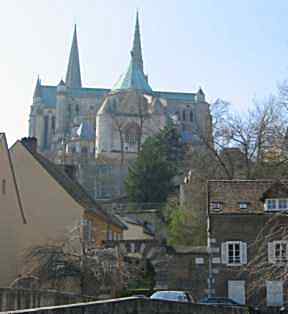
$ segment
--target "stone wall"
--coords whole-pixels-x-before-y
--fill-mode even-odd
[[[90,297],[82,297],[82,296],[70,293],[62,293],[51,290],[40,290],[24,289],[0,288],[0,311],[8,311],[20,309],[26,309],[47,306],[53,306],[58,305],[69,304],[78,302],[91,301],[94,299]]]
[[[12,313],[19,314],[23,313],[46,314],[81,314],[86,313],[109,314],[111,313],[116,314],[190,314],[194,313],[201,314],[243,314],[248,313],[248,309],[233,307],[235,308],[217,306],[194,304],[184,303],[169,301],[162,301],[140,298],[135,298],[127,298],[103,301],[98,301],[94,302],[70,305],[55,307],[51,307],[28,310],[29,311],[21,311],[9,312]]]

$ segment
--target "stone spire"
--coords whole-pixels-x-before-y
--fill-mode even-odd
[[[36,85],[33,96],[34,99],[39,98],[41,98],[42,94],[41,83],[39,76],[38,76],[37,80]]]
[[[139,15],[137,11],[133,43],[133,46],[131,52],[131,57],[130,62],[128,68],[124,74],[120,78],[114,86],[113,85],[112,91],[119,90],[128,90],[126,89],[138,90],[150,93],[153,92],[148,82],[147,77],[144,73],[143,68],[143,64],[140,33],[139,20]]]
[[[142,56],[141,39],[140,33],[139,18],[139,14],[137,10],[136,16],[136,20],[134,33],[133,46],[131,52],[131,57],[132,57],[134,62],[138,65],[141,70],[143,71],[143,60]]]
[[[82,87],[81,78],[80,64],[79,59],[79,55],[77,37],[77,33],[76,26],[75,24],[74,30],[73,39],[70,53],[68,67],[66,75],[66,80],[65,82],[67,87],[72,88],[80,88]]]

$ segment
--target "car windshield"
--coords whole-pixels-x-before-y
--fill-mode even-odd
[[[187,298],[185,294],[186,293],[174,291],[160,291],[155,293],[150,297],[153,299],[161,299],[165,300],[180,301],[187,301]]]

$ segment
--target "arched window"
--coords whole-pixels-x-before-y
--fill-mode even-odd
[[[53,135],[55,132],[56,125],[55,120],[56,122],[55,117],[56,116],[52,116],[51,119],[51,127]]]
[[[79,106],[80,105],[76,104],[75,109],[76,115],[79,115]]]
[[[183,110],[182,115],[182,120],[185,121],[186,117],[185,110]]]
[[[190,120],[192,123],[193,119],[193,114],[192,109],[189,114]]]
[[[125,142],[130,145],[133,146],[137,145],[137,144],[139,140],[140,133],[139,126],[135,123],[131,123],[127,125],[125,131]]]

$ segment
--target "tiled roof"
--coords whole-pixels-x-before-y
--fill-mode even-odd
[[[61,168],[50,161],[40,154],[36,152],[31,151],[26,145],[23,145],[46,171],[52,176],[59,185],[61,185],[68,194],[87,211],[91,211],[95,213],[107,221],[118,226],[123,229],[128,228],[115,216],[106,212],[99,204],[94,201],[79,183],[69,177]]]
[[[263,203],[267,194],[279,192],[283,196],[288,197],[287,190],[288,192],[288,181],[282,181],[280,182],[276,180],[208,180],[208,199],[210,204],[208,204],[210,213],[238,213],[242,212],[247,213],[263,213]],[[239,204],[243,202],[249,204],[248,208],[244,210],[241,210]],[[217,203],[221,204],[220,209],[214,208],[211,203]]]

